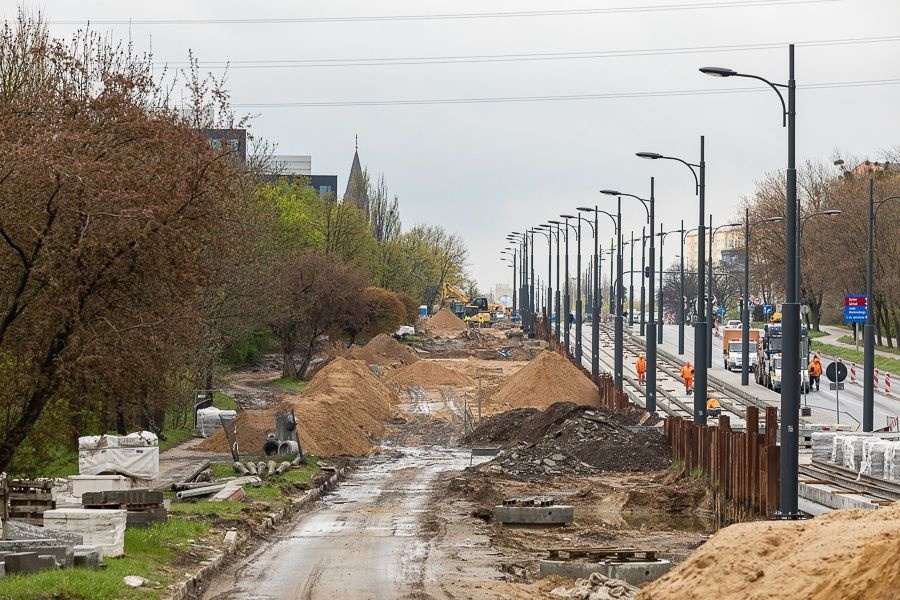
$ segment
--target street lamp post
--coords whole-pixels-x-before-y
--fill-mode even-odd
[[[634,310],[633,312],[634,304],[634,233],[632,229],[630,237],[630,268],[629,279],[630,277],[628,298],[629,300],[629,308],[628,312],[629,316],[629,328],[633,327],[634,323]]]
[[[546,305],[544,311],[544,317],[549,333],[549,316],[552,311],[552,292],[553,294],[552,284],[552,229],[548,233],[544,225],[533,228],[533,230],[545,236],[548,242],[548,264],[547,287]]]
[[[863,431],[873,431],[874,393],[874,348],[875,342],[874,333],[874,255],[875,231],[877,212],[888,201],[900,199],[900,196],[891,196],[876,202],[874,198],[874,180],[870,178],[868,206],[867,249],[866,289],[867,306],[866,319],[864,326],[864,385],[863,408]]]
[[[678,303],[679,307],[678,355],[683,355],[685,348],[685,291],[684,268],[684,241],[685,235],[684,222],[682,219],[680,231],[680,253],[679,257],[680,261],[680,295]]]
[[[511,257],[511,261],[510,265],[512,268],[513,278],[513,282],[512,286],[513,290],[513,296],[512,300],[513,304],[513,313],[516,309],[516,259],[517,253],[515,248],[511,247],[506,247],[501,252],[501,254],[505,254],[507,257]]]
[[[662,224],[660,224],[660,230],[658,234],[660,241],[659,286],[660,286],[659,295],[659,312],[658,316],[659,320],[658,331],[658,343],[662,343],[663,339],[663,333],[664,311],[663,309],[664,295],[663,291],[664,287],[663,277],[664,267],[663,263],[664,241],[666,236],[673,233],[680,233],[683,237],[683,220],[682,223],[682,229],[663,232]],[[683,272],[683,259],[682,261],[682,274]]]
[[[650,240],[648,261],[649,267],[649,292],[648,296],[649,302],[648,311],[650,315],[647,331],[647,357],[646,410],[650,413],[656,412],[656,360],[657,356],[656,337],[656,327],[653,319],[655,287],[654,267],[655,263],[655,245],[653,233],[655,229],[655,179],[650,177],[650,196],[649,201],[631,194],[627,194],[614,190],[601,190],[602,194],[629,197],[640,201],[647,213],[651,235]],[[621,252],[621,228],[619,228],[618,243],[618,269],[620,273],[617,291],[617,320],[616,324],[617,336],[621,328],[622,288],[623,284],[621,274],[622,267]],[[621,197],[618,206],[618,219],[621,223]]]
[[[743,302],[741,309],[742,333],[742,370],[741,385],[745,386],[749,385],[749,367],[750,363],[749,352],[749,337],[750,321],[749,298],[749,272],[750,232],[751,228],[764,223],[782,222],[784,218],[779,216],[763,219],[755,223],[751,224],[749,220],[749,208],[745,208],[744,237],[744,269]]]
[[[715,321],[713,314],[713,298],[715,297],[714,290],[715,283],[713,269],[713,243],[717,232],[721,229],[729,227],[738,227],[742,223],[727,223],[713,228],[712,215],[710,213],[708,230],[709,234],[709,253],[707,262],[708,268],[709,294],[708,305],[708,317],[710,325],[708,332],[707,343],[707,355],[706,359],[708,368],[712,368],[712,334]]]
[[[620,236],[621,218],[618,219],[609,212],[601,210],[596,206],[592,207],[577,207],[578,212],[594,212],[594,222],[584,219],[593,229],[595,245],[595,263],[599,262],[600,255],[599,244],[599,227],[598,216],[602,213],[609,217],[613,222],[615,232]],[[599,300],[595,300],[593,316],[592,347],[592,373],[596,380],[599,376]],[[615,365],[621,365],[623,352],[621,344],[616,343],[614,351]],[[621,388],[623,368],[614,367],[617,384]],[[600,297],[600,270],[596,274],[596,295]],[[619,262],[621,263],[621,245],[619,251]],[[621,264],[618,267],[621,278]],[[612,293],[610,299],[612,302]]]
[[[641,239],[642,243],[641,266],[641,272],[640,305],[639,332],[639,336],[645,336],[646,321],[645,316],[645,291],[646,269],[646,225],[642,229],[642,235]]]
[[[638,152],[637,156],[648,159],[663,159],[677,161],[688,167],[695,179],[695,191],[699,199],[699,218],[697,247],[698,265],[698,308],[694,339],[695,380],[694,403],[694,423],[706,425],[706,409],[708,378],[706,357],[708,353],[707,348],[707,324],[704,304],[706,291],[705,286],[705,211],[705,137],[700,135],[700,158],[699,163],[695,164],[676,157],[672,157],[653,152]]]
[[[802,518],[803,514],[798,507],[800,364],[800,311],[797,284],[797,260],[798,214],[796,180],[796,82],[794,76],[794,44],[789,46],[789,79],[787,85],[773,83],[759,76],[738,73],[730,69],[715,67],[706,67],[699,69],[706,74],[722,77],[738,76],[760,80],[768,85],[777,93],[782,105],[783,123],[788,128],[786,188],[786,233],[785,256],[786,267],[785,282],[786,301],[782,307],[782,321],[783,343],[782,360],[780,476],[778,517],[786,519]],[[788,92],[787,105],[779,88],[786,88]]]
[[[577,219],[578,224],[576,231],[577,248],[576,265],[576,286],[575,309],[575,350],[574,355],[576,363],[581,367],[582,355],[582,321],[583,307],[581,293],[581,281],[582,277],[581,260],[581,221],[583,220],[578,215],[559,215],[565,219],[568,224],[568,219]]]

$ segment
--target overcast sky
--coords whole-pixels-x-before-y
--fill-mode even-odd
[[[781,82],[787,80],[787,47],[746,49],[747,45],[798,43],[796,63],[798,85],[890,80],[895,84],[798,90],[798,164],[807,158],[830,160],[835,148],[848,155],[878,159],[880,151],[900,144],[900,3],[896,0],[773,1],[761,6],[758,0],[613,0],[569,2],[507,1],[311,1],[295,2],[179,1],[131,2],[47,0],[27,6],[45,9],[53,34],[68,35],[76,27],[59,21],[134,20],[129,35],[139,49],[152,49],[156,62],[184,62],[189,48],[200,61],[282,61],[617,52],[615,56],[570,59],[397,65],[320,66],[297,68],[231,68],[228,81],[235,105],[587,95],[758,87],[754,80],[710,78],[697,73],[700,65],[726,66]],[[699,134],[707,135],[707,204],[718,224],[732,219],[739,201],[767,171],[785,167],[786,139],[776,95],[762,92],[519,102],[354,106],[238,107],[238,112],[253,113],[253,134],[277,143],[279,154],[312,154],[314,173],[338,175],[342,193],[358,133],[360,158],[372,174],[384,173],[391,192],[399,195],[404,228],[420,222],[439,224],[464,236],[470,249],[472,271],[485,291],[511,277],[499,258],[505,235],[589,203],[612,209],[614,200],[599,196],[598,189],[613,188],[640,195],[649,194],[649,176],[657,176],[658,219],[670,230],[683,218],[696,227],[697,213],[692,177],[685,168],[671,161],[646,161],[633,157],[635,151],[648,150],[697,160]],[[306,19],[310,17],[355,17],[685,6],[692,8],[484,18],[302,21],[251,23],[138,23],[142,20],[219,19]],[[624,210],[624,230],[640,229],[644,211],[634,202]],[[893,41],[807,45],[799,43],[886,37]],[[127,39],[129,25],[99,24],[96,28]],[[19,3],[0,0],[4,18],[13,17]],[[711,46],[745,47],[702,52],[682,50]],[[609,221],[600,227],[607,244],[612,231]],[[667,50],[628,56],[619,51]],[[670,240],[667,257],[678,251]]]

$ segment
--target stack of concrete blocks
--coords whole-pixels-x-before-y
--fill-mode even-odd
[[[832,456],[834,445],[834,437],[837,435],[833,432],[814,432],[811,434],[812,450],[812,456],[814,460],[825,462],[833,462]]]
[[[163,492],[144,489],[134,489],[132,490],[125,490],[86,492],[81,499],[84,508],[95,510],[100,509],[123,509],[127,511],[126,527],[132,527],[146,526],[158,522],[165,522],[167,518],[167,510],[164,505]]]
[[[862,452],[863,442],[865,438],[861,436],[843,435],[836,435],[834,439],[835,448],[840,447],[840,462],[835,463],[850,470],[859,472],[862,461]],[[835,454],[839,453],[836,450]]]
[[[83,536],[63,531],[30,525],[9,520],[3,527],[3,538],[0,543],[0,576],[6,573],[31,573],[47,569],[66,568],[76,566],[100,568],[100,554],[95,547],[83,545]]]
[[[213,407],[208,407],[197,411],[197,431],[199,435],[205,438],[209,437],[225,424],[227,424],[236,419],[237,415],[236,410],[223,410]]]
[[[885,450],[884,457],[884,478],[893,481],[900,480],[900,442],[890,442]]]
[[[862,461],[859,473],[880,478],[885,478],[885,453],[892,443],[875,438],[870,438],[863,441]]]
[[[127,510],[115,509],[86,509],[64,508],[44,512],[44,527],[82,535],[85,544],[96,547],[102,557],[120,557],[124,555],[124,537],[127,521]]]

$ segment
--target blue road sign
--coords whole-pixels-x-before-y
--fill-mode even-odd
[[[717,314],[721,315],[720,316],[725,314],[725,312],[726,312],[724,307],[719,307],[717,310]]]
[[[844,320],[847,323],[865,323],[867,320],[868,307],[867,306],[867,297],[864,295],[845,295]]]
[[[763,305],[763,313],[766,314],[771,314],[773,311],[773,305],[769,304],[765,304],[767,305]]]

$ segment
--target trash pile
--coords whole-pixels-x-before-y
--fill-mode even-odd
[[[425,328],[437,335],[443,335],[452,334],[459,331],[465,330],[468,328],[465,322],[448,309],[445,308],[440,310],[426,321]]]
[[[557,402],[572,402],[579,404],[596,406],[599,402],[599,392],[597,387],[580,371],[571,363],[557,353],[549,352],[542,352],[527,365],[510,378],[502,387],[489,398],[490,404],[503,405],[513,408],[530,407],[545,408]]]
[[[464,440],[468,443],[501,443],[508,449],[495,459],[478,467],[482,471],[499,472],[516,479],[538,480],[557,475],[585,475],[606,472],[628,472],[664,470],[671,465],[671,451],[667,440],[660,431],[653,429],[633,432],[612,417],[615,413],[569,403],[558,403],[543,411],[530,416],[519,413],[511,419],[502,414],[491,418],[477,428]],[[513,419],[519,420],[518,426],[512,426]]]
[[[900,561],[896,560],[897,540],[900,536],[900,505],[895,504],[875,511],[859,510],[839,510],[807,520],[785,521],[765,521],[737,524],[720,530],[680,565],[643,589],[638,597],[642,600],[681,600],[693,598],[711,598],[753,600],[777,598],[803,598],[811,600],[895,598],[900,577]]]
[[[275,408],[242,412],[227,428],[242,455],[261,455],[269,434],[275,431],[275,418],[280,413],[294,411],[303,450],[319,456],[360,456],[369,454],[374,448],[373,439],[386,433],[384,422],[394,417],[396,397],[369,369],[363,362],[336,357],[317,373],[303,391]],[[229,453],[230,447],[225,431],[221,429],[193,448],[200,451]]]
[[[813,459],[840,466],[861,474],[893,481],[900,481],[900,442],[880,439],[875,437],[844,434],[836,432],[812,432]]]
[[[388,374],[386,378],[388,382],[395,384],[401,387],[409,387],[432,388],[442,386],[449,386],[466,387],[475,385],[472,379],[463,373],[450,369],[430,360],[421,360],[413,364],[399,369]]]
[[[580,600],[634,600],[640,590],[624,581],[609,578],[599,573],[592,573],[588,579],[577,579],[574,587],[568,588],[564,586],[557,587],[550,592],[550,597]]]
[[[388,334],[380,334],[373,338],[364,347],[353,346],[344,352],[344,358],[351,360],[358,360],[370,365],[388,368],[397,368],[414,363],[419,359],[415,351],[400,343]]]

